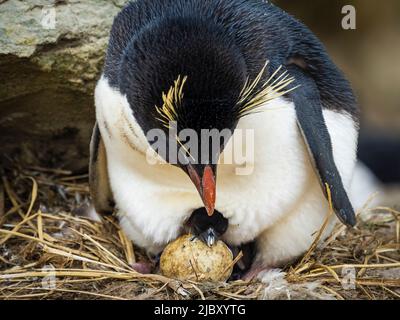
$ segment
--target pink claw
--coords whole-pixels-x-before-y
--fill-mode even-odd
[[[144,262],[139,262],[131,264],[131,267],[136,271],[142,274],[150,274],[152,270],[152,266],[150,263]]]

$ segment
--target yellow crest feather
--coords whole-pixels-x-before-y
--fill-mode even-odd
[[[163,104],[160,108],[156,106],[156,110],[160,117],[161,118],[157,118],[164,126],[169,129],[171,128],[171,123],[177,123],[178,117],[178,110],[184,96],[183,92],[183,88],[187,80],[187,76],[182,77],[182,79],[180,74],[177,79],[174,81],[174,85],[170,87],[166,95],[163,91],[162,96]],[[190,156],[194,161],[194,157],[190,154],[189,150],[185,147],[179,139],[175,133],[175,139],[186,153],[185,157],[186,156]]]
[[[274,99],[284,95],[297,88],[298,86],[285,90],[289,85],[295,81],[294,77],[289,76],[287,70],[278,75],[283,66],[280,66],[267,80],[261,87],[259,91],[255,93],[255,89],[259,83],[269,62],[268,60],[254,80],[250,82],[249,78],[247,78],[244,86],[239,96],[238,104],[239,108],[237,116],[242,117],[257,111],[257,108]]]
[[[163,104],[160,108],[156,106],[156,110],[160,117],[159,119],[166,128],[170,128],[170,122],[177,122],[178,118],[178,114],[177,110],[178,110],[184,95],[183,92],[183,88],[187,80],[187,76],[182,77],[179,75],[177,79],[174,81],[174,85],[170,87],[170,89],[166,95],[163,91],[162,96]]]
[[[298,86],[289,89],[285,89],[296,80],[290,76],[287,71],[281,72],[282,64],[260,87],[259,84],[269,62],[268,60],[252,82],[248,76],[240,93],[237,105],[237,113],[238,118],[257,112],[257,109],[267,102],[282,96],[298,88]],[[156,111],[161,116],[157,119],[167,128],[170,128],[170,122],[178,122],[178,110],[181,104],[184,95],[183,92],[183,88],[187,80],[187,76],[183,76],[179,75],[170,88],[167,93],[163,92],[162,95],[163,105],[160,107],[156,106]],[[259,87],[257,91],[255,89]]]

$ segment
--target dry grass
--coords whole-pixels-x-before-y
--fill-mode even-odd
[[[212,299],[258,299],[265,296],[265,283],[237,281],[227,283],[203,284],[192,282],[181,282],[155,274],[143,275],[136,272],[129,265],[134,262],[147,259],[144,253],[134,247],[119,228],[117,223],[111,216],[98,223],[79,215],[80,208],[88,204],[87,175],[75,175],[67,171],[34,167],[29,168],[16,166],[3,174],[0,190],[0,299]],[[299,262],[285,268],[288,285],[301,285],[311,282],[318,283],[318,290],[337,299],[400,299],[400,212],[389,208],[364,209],[364,213],[373,213],[367,221],[361,221],[355,229],[349,230],[339,224],[331,237],[319,245],[313,245]],[[344,289],[343,283],[346,278],[346,269],[356,273],[355,288]]]

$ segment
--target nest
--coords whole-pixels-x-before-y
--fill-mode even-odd
[[[266,274],[263,281],[246,282],[241,280],[224,283],[198,283],[194,281],[182,282],[156,274],[143,275],[136,272],[131,266],[133,262],[147,260],[146,254],[133,245],[120,228],[114,217],[107,217],[97,222],[80,214],[83,208],[89,205],[87,174],[76,175],[70,171],[15,165],[3,173],[0,188],[0,299],[218,299],[372,299],[400,299],[400,212],[389,208],[364,208],[358,227],[350,230],[339,224],[328,239],[317,246],[318,239],[324,227],[315,235],[316,240],[305,255],[295,263],[287,266],[281,271]]]

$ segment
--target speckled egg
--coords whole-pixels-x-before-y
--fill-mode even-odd
[[[217,241],[211,248],[200,240],[192,235],[184,235],[167,245],[162,254],[160,260],[160,270],[163,275],[167,277],[182,280],[192,280],[198,282],[213,282],[226,281],[231,275],[233,268],[233,255],[231,251],[223,241]]]

